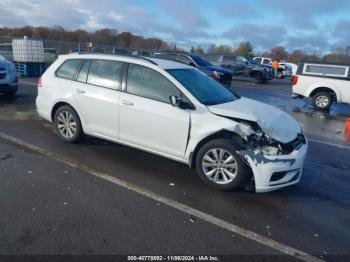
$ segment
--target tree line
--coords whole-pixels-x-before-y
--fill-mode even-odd
[[[110,29],[106,28],[92,32],[88,32],[80,29],[72,31],[59,26],[51,27],[36,27],[27,26],[23,27],[13,28],[4,27],[0,28],[0,36],[5,36],[14,38],[26,36],[29,38],[43,40],[54,48],[54,44],[58,45],[58,43],[49,43],[52,42],[61,42],[61,46],[65,44],[63,42],[67,42],[65,45],[69,46],[68,42],[74,43],[81,43],[84,49],[86,43],[92,43],[99,46],[124,48],[130,50],[165,50],[170,49],[173,47],[166,42],[158,38],[145,38],[141,36],[135,35],[129,32],[119,32],[114,29]]]
[[[328,63],[350,63],[350,45],[344,48],[340,47],[333,49],[330,53],[322,55],[316,53],[310,54],[298,49],[293,50],[292,52],[288,52],[285,47],[281,46],[273,47],[269,51],[263,52],[254,52],[254,46],[248,41],[246,42],[241,42],[236,48],[226,45],[212,45],[208,48],[207,53],[216,54],[230,54],[242,56],[246,56],[253,57],[255,56],[268,57],[272,59],[280,61],[282,60],[298,64],[301,61],[325,62]],[[204,54],[204,50],[199,46],[197,47],[192,47],[192,51],[199,54]]]
[[[73,48],[76,48],[77,43],[83,44],[83,50],[86,43],[92,43],[97,46],[114,47],[130,50],[176,50],[183,51],[183,49],[175,47],[177,46],[155,37],[147,38],[127,32],[120,32],[114,29],[107,28],[89,32],[80,29],[72,31],[59,26],[51,27],[36,27],[27,26],[15,28],[0,27],[0,36],[4,36],[9,38],[13,38],[27,36],[33,39],[40,39],[45,41],[45,47],[51,47],[59,49],[62,52],[66,52]],[[241,43],[236,47],[225,45],[211,45],[205,50],[200,46],[192,47],[190,51],[197,54],[202,55],[206,53],[217,54],[231,54],[243,56],[258,56],[269,57],[278,60],[284,60],[290,62],[297,63],[301,61],[320,61],[331,63],[350,63],[350,46],[335,48],[329,54],[321,55],[316,53],[310,54],[298,49],[288,52],[285,47],[281,46],[274,47],[266,52],[256,52],[252,42],[246,41]],[[7,39],[0,39],[3,43]]]

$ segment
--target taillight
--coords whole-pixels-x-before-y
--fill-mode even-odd
[[[39,78],[37,83],[38,87],[42,87],[42,78],[41,77]]]
[[[298,77],[296,74],[294,77],[293,75],[292,81],[292,85],[296,85],[298,81]]]

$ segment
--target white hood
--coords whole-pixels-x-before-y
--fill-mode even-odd
[[[300,127],[296,120],[288,114],[274,107],[267,104],[250,99],[241,97],[240,99],[227,103],[218,105],[208,106],[210,112],[215,113],[213,114],[229,117],[256,122],[260,127],[265,134],[273,138],[278,141],[283,143],[287,143],[293,141],[301,131]]]

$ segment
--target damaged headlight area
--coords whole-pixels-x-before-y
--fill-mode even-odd
[[[282,155],[283,153],[283,149],[281,144],[277,141],[273,139],[259,130],[255,133],[247,137],[247,143],[246,145],[252,150],[257,150],[261,152],[262,154],[267,155]]]
[[[288,143],[282,143],[278,141],[270,136],[264,133],[261,128],[256,122],[247,120],[230,117],[224,117],[239,123],[233,131],[239,135],[243,140],[237,141],[240,145],[246,149],[253,151],[257,151],[264,155],[269,156],[287,155],[291,154],[295,150],[301,149],[302,145],[306,144],[306,140],[305,136],[301,133],[298,134],[296,138],[292,141]]]
[[[305,135],[301,134],[298,134],[297,138],[290,142],[285,144],[278,141],[265,134],[260,130],[255,133],[248,136],[246,142],[246,146],[252,150],[256,150],[260,151],[264,155],[287,155],[291,153],[295,150],[298,150],[302,145],[306,143]]]

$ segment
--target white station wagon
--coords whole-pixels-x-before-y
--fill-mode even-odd
[[[60,137],[67,142],[77,142],[83,134],[97,137],[150,152],[188,165],[197,169],[200,178],[209,185],[224,190],[230,190],[250,181],[254,181],[256,192],[267,192],[297,183],[300,179],[307,150],[307,142],[299,125],[292,117],[272,106],[238,96],[202,72],[190,66],[164,59],[96,54],[72,54],[61,56],[48,69],[39,81],[38,94],[36,102],[39,114],[54,124]]]

